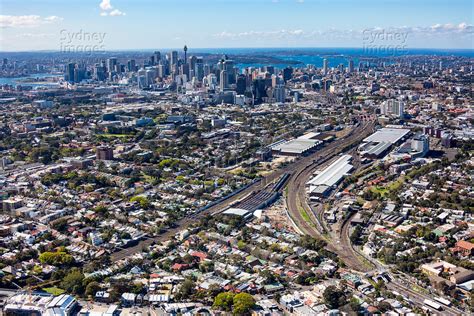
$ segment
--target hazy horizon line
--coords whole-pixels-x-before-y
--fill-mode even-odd
[[[239,47],[188,47],[188,52],[192,52],[194,50],[212,50],[223,49],[221,50],[230,49],[256,49],[260,50],[267,49],[280,49],[284,50],[299,49],[364,49],[364,47],[333,46],[306,46],[284,47],[273,46],[269,47]],[[94,52],[94,54],[101,54],[109,52],[141,52],[165,50],[181,50],[184,48],[170,47],[165,47],[161,48],[142,48],[110,49]],[[413,50],[427,50],[450,51],[474,51],[474,48],[448,48],[426,47],[414,47],[405,49],[408,51]],[[10,51],[6,50],[0,50],[0,53],[61,53],[61,51],[56,49],[43,49],[41,50],[14,50]],[[62,52],[66,54],[81,54],[85,53],[89,54],[92,52]]]

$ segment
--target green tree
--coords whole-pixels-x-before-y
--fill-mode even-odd
[[[44,252],[40,254],[39,259],[41,263],[46,264],[58,266],[60,265],[62,266],[67,265],[65,266],[71,265],[75,261],[73,256],[66,253],[67,252],[60,251],[56,251],[58,252]]]
[[[182,284],[177,294],[176,295],[177,299],[186,299],[190,297],[193,293],[196,286],[195,282],[191,279],[186,279]]]
[[[70,271],[62,280],[60,284],[62,288],[66,290],[67,292],[75,294],[81,294],[84,292],[84,288],[83,284],[84,276],[80,270],[76,268]]]
[[[238,249],[240,250],[244,250],[246,246],[246,244],[243,240],[239,240],[237,244]]]
[[[94,281],[88,283],[85,290],[85,294],[88,296],[93,296],[97,293],[96,292],[100,290],[100,286],[98,282]]]
[[[323,294],[324,301],[326,305],[327,305],[331,308],[337,308],[343,305],[345,305],[346,301],[346,297],[344,292],[343,290],[339,290],[336,286],[331,285],[326,288]]]
[[[246,293],[239,293],[234,296],[233,301],[233,313],[236,315],[244,315],[249,314],[250,309],[255,306],[255,299],[250,294]]]
[[[143,209],[148,209],[150,207],[150,203],[149,201],[146,197],[142,196],[135,196],[130,199],[131,202],[138,202]]]
[[[235,294],[231,292],[223,292],[221,293],[220,293],[216,296],[214,301],[213,308],[222,310],[226,311],[230,311],[232,308]]]

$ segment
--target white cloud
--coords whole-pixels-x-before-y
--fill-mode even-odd
[[[29,39],[40,38],[44,39],[49,38],[53,38],[57,35],[56,34],[46,33],[23,33],[15,36],[17,38],[22,38]]]
[[[42,17],[38,15],[26,15],[20,16],[4,15],[0,15],[0,27],[3,28],[29,27],[37,27],[41,25],[59,22],[63,20],[61,17],[55,16]]]
[[[283,30],[269,31],[249,31],[245,32],[233,33],[225,31],[214,35],[215,37],[228,39],[249,38],[268,38],[281,39],[291,37],[299,37],[305,34],[304,30],[297,29],[299,30],[287,30],[281,29]]]
[[[365,37],[369,36],[369,33],[379,34],[377,38],[381,38],[380,34],[389,34],[385,38],[389,37],[396,33],[408,34],[409,38],[421,38],[429,36],[451,36],[455,37],[470,36],[474,33],[474,26],[466,23],[452,24],[437,24],[430,26],[421,26],[409,27],[405,26],[397,27],[373,27],[360,30],[344,29],[336,29],[332,28],[323,30],[304,30],[300,29],[292,30],[256,31],[252,30],[243,32],[230,32],[224,31],[214,35],[214,37],[225,39],[243,40],[247,39],[276,40],[284,39],[286,40],[295,39],[318,40],[324,39],[329,40],[344,40],[342,39],[360,40]]]
[[[113,8],[111,4],[110,0],[101,0],[103,1],[99,5],[102,10],[111,10]]]
[[[125,16],[126,14],[118,9],[114,8],[111,3],[111,0],[102,0],[102,1],[99,6],[103,11],[100,14],[100,16]],[[109,11],[111,12],[106,12]]]
[[[117,9],[113,9],[115,10],[111,11],[109,15],[112,16],[124,16],[127,14]]]
[[[55,22],[62,21],[63,19],[63,18],[56,16],[48,16],[50,17],[46,17],[45,20],[45,21],[50,22]]]

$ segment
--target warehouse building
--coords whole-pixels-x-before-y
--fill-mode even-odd
[[[320,134],[318,133],[311,132],[289,141],[281,141],[270,145],[273,154],[283,156],[303,156],[308,154],[312,152],[316,149],[324,142],[315,138]]]
[[[6,302],[3,311],[6,316],[13,315],[55,315],[68,316],[76,314],[79,306],[76,300],[73,296],[66,294],[62,294],[58,296],[54,296],[46,293],[30,293],[20,292],[9,298]]]
[[[361,153],[362,156],[371,159],[375,159],[380,158],[386,155],[391,148],[392,144],[389,142],[381,142],[376,144],[372,143],[366,143],[362,146],[359,149]]]
[[[392,148],[392,147],[397,145],[404,141],[410,133],[410,129],[405,129],[400,126],[394,126],[392,127],[386,127],[381,129],[364,139],[362,144],[359,147],[359,151],[362,156],[371,159],[375,159],[384,157]]]
[[[365,143],[377,143],[386,142],[395,145],[399,144],[410,133],[410,129],[396,128],[383,128],[369,136],[362,141]]]
[[[310,196],[317,196],[322,197],[327,196],[334,186],[340,183],[345,176],[353,170],[353,165],[350,163],[353,158],[349,155],[343,155],[317,175],[317,176],[306,183],[309,188],[309,192]]]

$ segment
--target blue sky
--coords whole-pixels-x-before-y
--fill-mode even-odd
[[[473,48],[474,1],[466,0],[377,0],[162,0],[4,0],[0,2],[0,51],[42,50],[46,49],[59,50],[62,45],[95,45],[107,50],[122,49],[146,49],[182,47],[185,42],[189,47],[203,48],[218,47],[362,47],[366,45],[403,45],[407,48]]]

